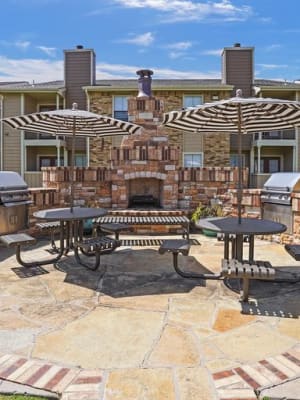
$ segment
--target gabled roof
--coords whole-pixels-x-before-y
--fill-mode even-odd
[[[271,87],[293,88],[295,88],[300,89],[300,83],[298,82],[274,80],[260,79],[255,79],[255,80],[254,84],[258,86]]]
[[[197,89],[197,87],[212,89],[216,89],[232,90],[233,85],[224,84],[221,79],[154,79],[152,81],[152,89],[156,90],[172,88],[183,89]],[[30,83],[25,81],[9,82],[0,82],[0,90],[14,91],[23,90],[27,91],[52,90],[58,90],[66,88],[63,79],[54,81],[35,83],[36,82]],[[138,79],[111,79],[109,80],[96,80],[96,84],[92,86],[86,86],[84,87],[90,90],[99,90],[103,89],[112,90],[138,90]],[[255,79],[254,84],[255,86],[293,89],[300,90],[300,83],[296,82],[264,79]]]
[[[18,82],[0,82],[0,90],[14,91],[23,90],[29,91],[42,90],[56,90],[63,89],[64,87],[64,82],[62,81],[53,81],[49,82],[35,83],[36,82],[30,83],[25,81],[22,81]]]

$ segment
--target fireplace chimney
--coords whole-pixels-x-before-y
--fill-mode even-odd
[[[139,91],[137,97],[138,98],[148,98],[152,96],[151,85],[152,80],[151,75],[153,75],[153,71],[146,69],[141,69],[136,72],[137,75],[139,75],[138,81],[138,85]]]
[[[242,47],[240,43],[236,43],[231,47],[224,47],[222,55],[222,83],[235,86],[232,92],[232,96],[236,96],[235,95],[237,89],[242,89],[243,96],[248,97],[253,95],[252,91],[252,87],[254,83],[254,63],[253,59],[254,47]]]

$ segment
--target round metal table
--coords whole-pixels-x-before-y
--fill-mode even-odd
[[[73,247],[74,242],[82,240],[83,234],[83,224],[84,220],[92,219],[98,217],[103,216],[108,212],[104,209],[100,208],[77,207],[73,207],[72,211],[69,207],[65,208],[61,208],[41,210],[33,213],[34,217],[38,219],[49,221],[60,221],[60,244],[58,256],[55,258],[55,262],[59,260],[63,254],[67,254]]]
[[[240,224],[237,217],[216,217],[214,218],[201,219],[197,222],[196,226],[203,229],[207,229],[224,234],[224,258],[229,259],[229,244],[231,240],[234,244],[232,258],[236,258],[239,262],[243,260],[243,250],[244,236],[249,236],[249,261],[252,262],[254,257],[254,235],[266,235],[280,233],[284,232],[287,228],[286,226],[280,223],[269,220],[248,218],[242,218]],[[231,239],[234,234],[234,240]]]

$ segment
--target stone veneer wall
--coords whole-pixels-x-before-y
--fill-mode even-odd
[[[130,173],[125,174],[122,170],[114,170],[98,167],[80,168],[78,167],[74,168],[74,175],[75,189],[74,191],[75,203],[82,205],[91,205],[106,208],[128,208],[128,195],[126,183],[131,179],[148,178],[155,178],[164,182],[164,195],[165,199],[169,199],[166,209],[182,209],[193,210],[200,202],[209,203],[210,199],[221,196],[230,202],[231,191],[233,194],[235,189],[238,175],[237,168],[224,167],[198,168],[184,168],[159,171],[146,168],[144,164],[140,164]],[[68,167],[43,167],[43,184],[46,189],[57,189],[57,204],[62,207],[69,203],[70,188]],[[246,180],[248,173],[246,168],[244,171],[244,180]]]
[[[294,224],[293,228],[294,232],[294,241],[300,242],[300,193],[293,193],[292,196],[292,204],[293,220]]]
[[[183,147],[183,134],[179,131],[159,126],[162,116],[162,112],[168,112],[172,110],[179,110],[182,108],[183,98],[183,93],[173,90],[168,91],[152,90],[153,96],[161,102],[161,118],[158,113],[153,116],[158,120],[152,126],[156,124],[157,134],[168,136],[168,141],[171,146],[176,146]],[[230,166],[229,154],[230,142],[230,135],[221,133],[219,134],[203,134],[204,166]],[[91,139],[90,154],[90,166],[109,166],[111,138],[98,138],[96,139]],[[113,95],[120,95],[119,91],[114,92],[90,92],[90,111],[97,113],[112,116]],[[122,92],[122,95],[127,95],[129,98],[129,113],[134,114],[134,107],[130,105],[130,102],[134,103],[137,92],[131,92]],[[200,90],[203,96],[203,102],[208,102],[212,101],[213,92]],[[216,93],[220,98],[224,98],[228,97],[228,93],[224,92]],[[182,151],[179,154],[179,165],[182,165]],[[138,118],[133,121],[139,125],[142,121]],[[195,93],[187,90],[184,94],[186,95]],[[145,121],[144,127],[152,121]]]

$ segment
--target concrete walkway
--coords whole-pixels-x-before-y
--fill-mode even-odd
[[[237,282],[205,281],[181,278],[173,271],[171,254],[159,255],[151,237],[144,236],[143,246],[131,247],[129,242],[112,254],[102,257],[105,274],[100,271],[93,272],[75,265],[72,253],[56,266],[48,266],[27,276],[29,271],[17,265],[13,251],[0,246],[0,379],[59,394],[63,400],[183,400],[256,399],[255,389],[293,380],[294,399],[300,392],[299,381],[293,379],[300,376],[300,283],[278,283],[253,281],[250,290],[250,302],[244,305],[238,301]],[[219,272],[224,244],[200,234],[193,234],[194,243],[188,257],[179,257],[180,266],[189,271]],[[287,281],[294,274],[300,276],[300,265],[285,252],[282,245],[256,239],[256,258],[270,261],[278,270],[278,276]],[[27,258],[47,258],[48,242],[44,241],[26,253]],[[123,236],[129,240],[138,236]]]

